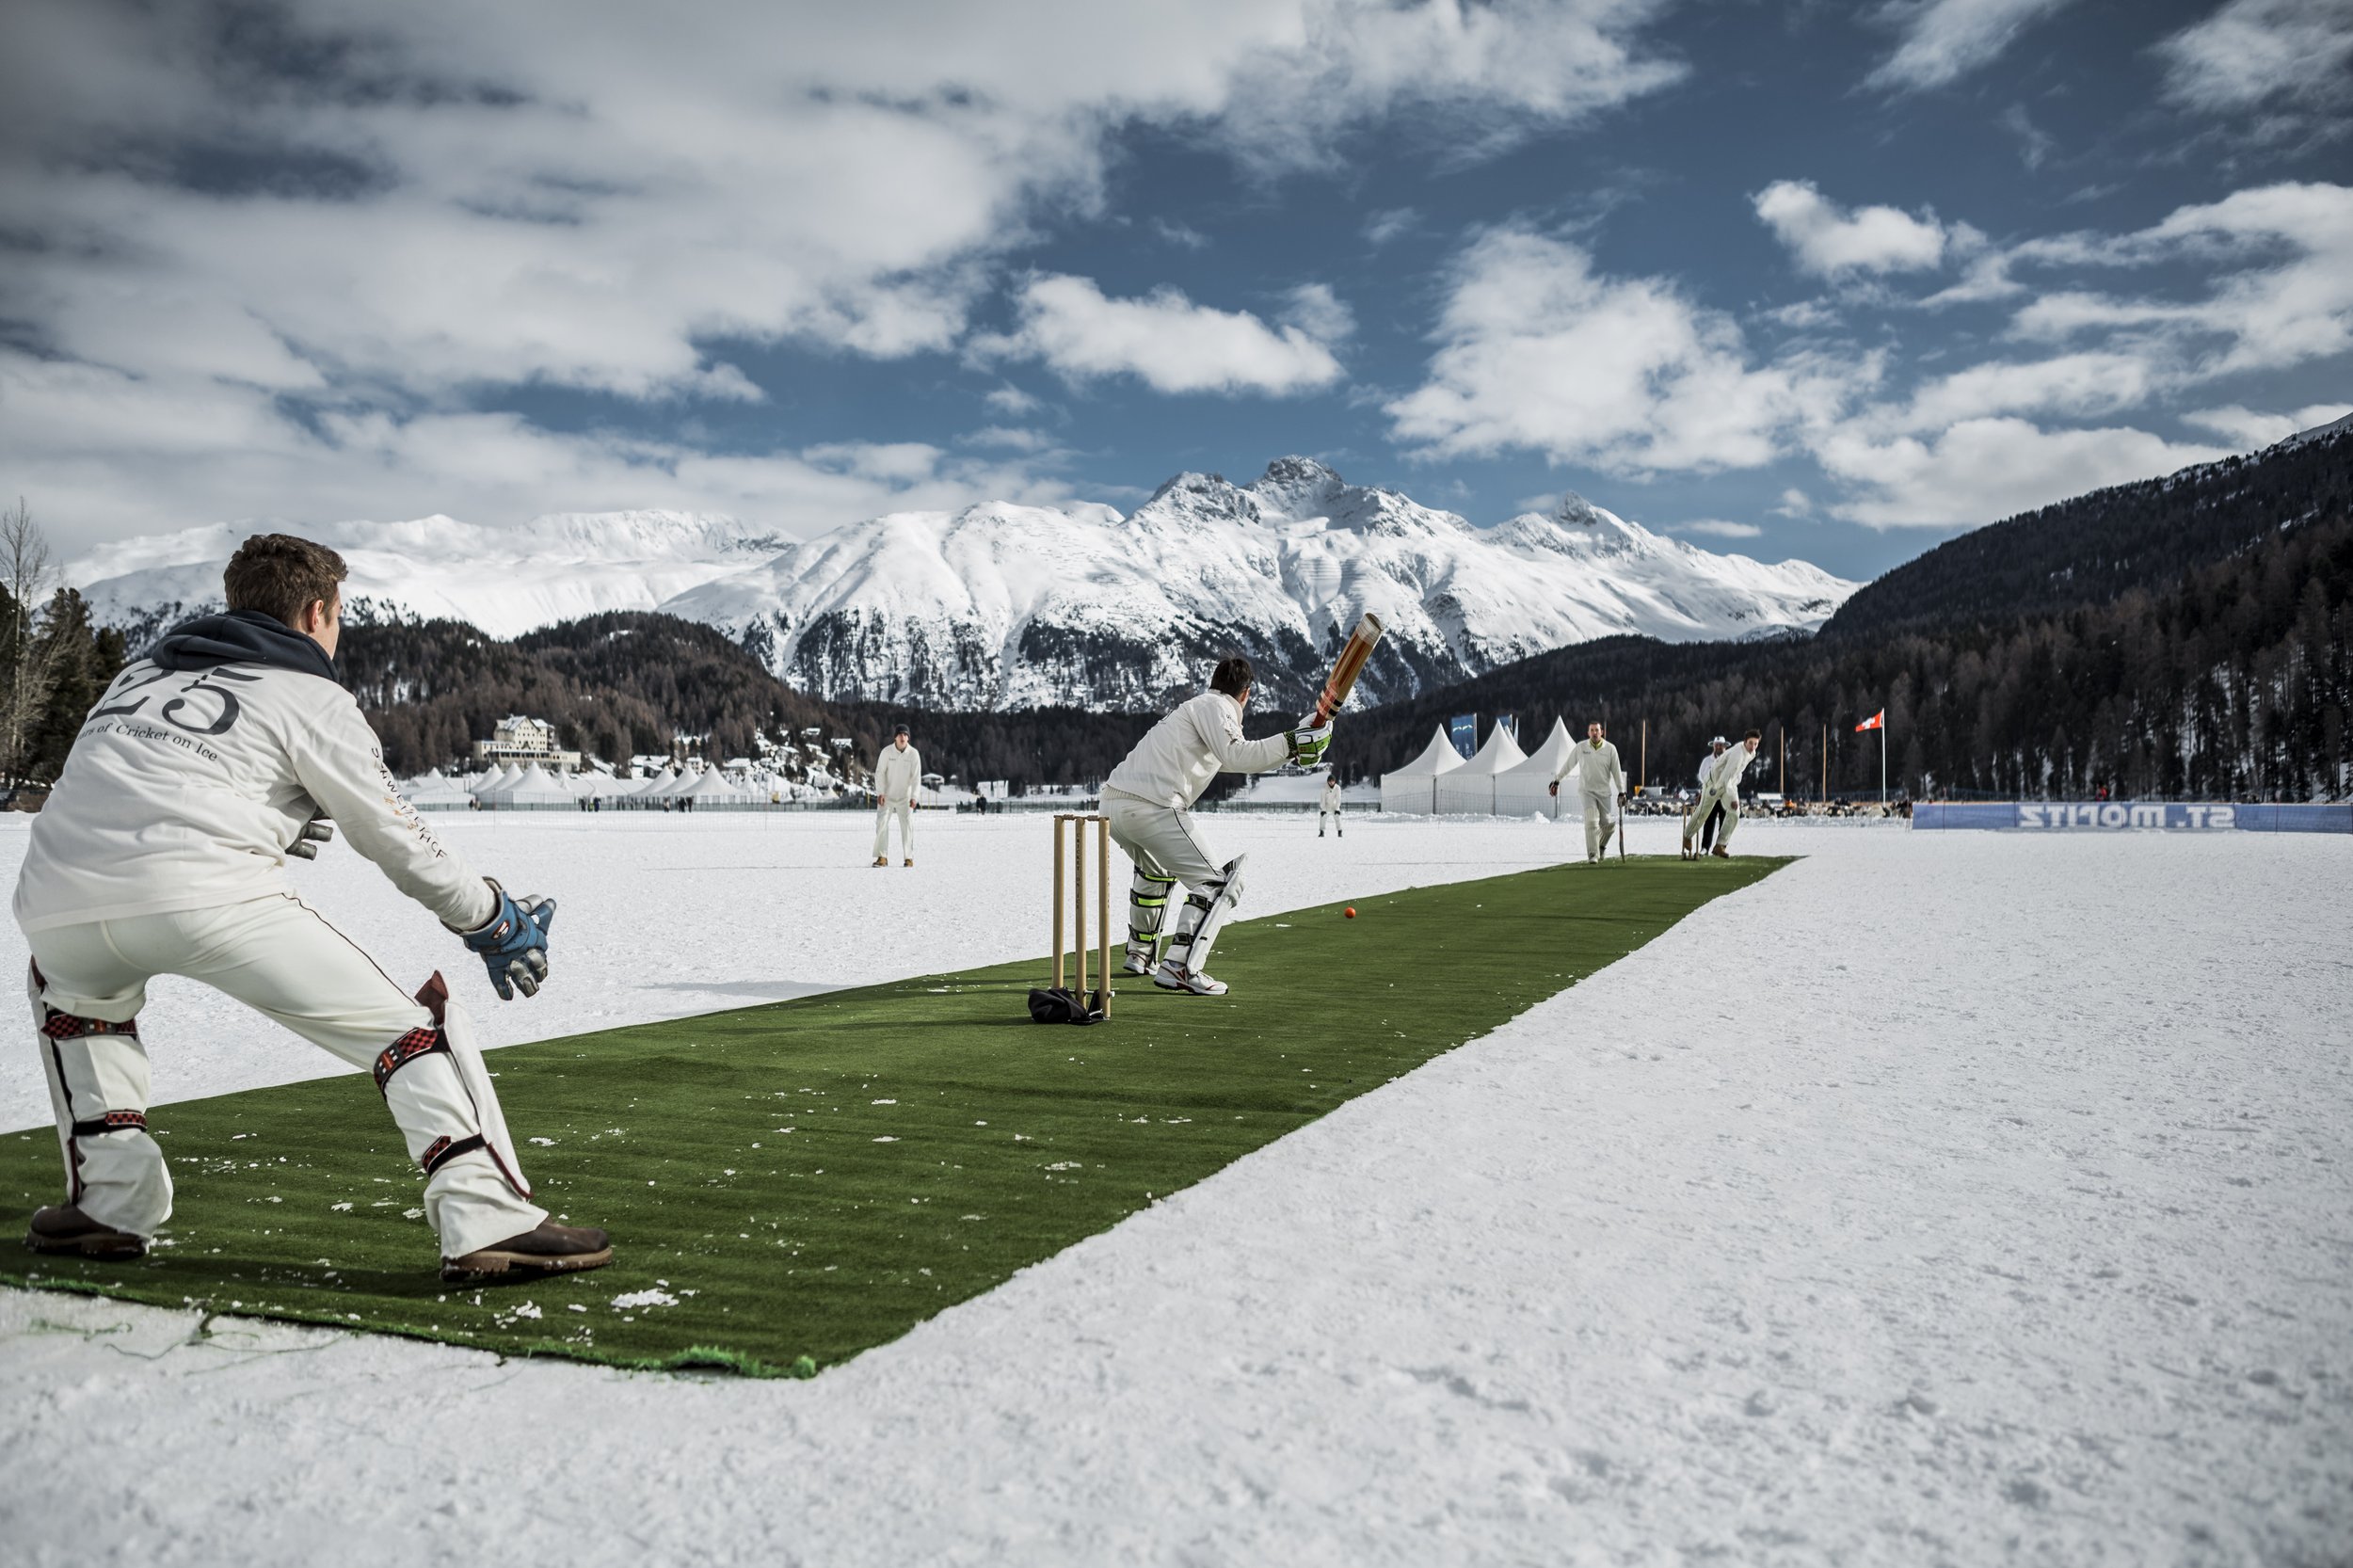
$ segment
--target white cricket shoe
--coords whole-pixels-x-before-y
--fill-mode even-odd
[[[1217,996],[1226,994],[1228,986],[1203,972],[1195,972],[1186,968],[1172,960],[1163,960],[1152,975],[1153,983],[1157,988],[1183,991],[1197,995]]]
[[[1126,955],[1120,972],[1132,976],[1149,976],[1156,968],[1152,947],[1140,947],[1134,944],[1128,944],[1126,949]]]

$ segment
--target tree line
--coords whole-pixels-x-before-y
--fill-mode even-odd
[[[1558,715],[1579,736],[1588,719],[1604,719],[1632,773],[1646,733],[1649,779],[1671,787],[1688,782],[1711,735],[1763,731],[1759,789],[1785,780],[1790,793],[1813,798],[1827,790],[1834,797],[1877,792],[1881,738],[1852,727],[1884,709],[1889,787],[1913,796],[2085,797],[2099,789],[2143,798],[2341,798],[2353,790],[2346,719],[2353,714],[2353,518],[2344,513],[2265,534],[2252,547],[2153,588],[2132,586],[2108,603],[1962,621],[1876,637],[1814,638],[1765,644],[1662,645],[1645,637],[1616,637],[1544,653],[1449,690],[1344,719],[1337,743],[1376,771],[1404,762],[1451,713],[1514,712],[1523,740],[1533,745]]]

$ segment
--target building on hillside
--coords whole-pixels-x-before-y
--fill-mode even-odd
[[[536,762],[550,772],[578,772],[582,764],[581,752],[559,748],[554,727],[544,720],[513,714],[496,723],[491,740],[475,742],[472,748],[476,768],[527,767]]]

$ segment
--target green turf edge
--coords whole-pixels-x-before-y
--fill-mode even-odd
[[[184,1295],[178,1303],[161,1302],[125,1293],[121,1288],[105,1281],[27,1275],[0,1268],[0,1284],[31,1291],[46,1291],[115,1300],[168,1310],[196,1310],[209,1317],[232,1317],[278,1321],[439,1344],[489,1354],[497,1358],[564,1360],[624,1370],[675,1373],[717,1372],[760,1379],[808,1379],[828,1367],[844,1364],[888,1340],[859,1348],[843,1356],[822,1360],[805,1353],[782,1364],[720,1346],[690,1346],[664,1356],[635,1355],[598,1346],[549,1339],[502,1345],[482,1345],[430,1329],[392,1322],[355,1323],[348,1318],[266,1304],[222,1304],[210,1296]],[[1748,874],[1739,886],[1711,896],[1676,918],[1651,937],[1601,968],[1572,981],[1501,1019],[1491,1028],[1470,1034],[1409,1071],[1484,1039],[1526,1012],[1631,955],[1715,898],[1755,885],[1801,856],[1790,856],[1740,857],[1737,864]],[[654,1021],[653,1025],[619,1026],[521,1044],[545,1047],[647,1027],[672,1027],[740,1014],[760,1012],[792,1003],[767,1003],[749,1008],[728,1009]],[[968,979],[968,974],[985,970],[919,976],[824,993],[799,1000],[809,1001],[870,992],[892,991],[936,980]],[[1426,892],[1568,869],[1577,862],[1566,861],[1460,884],[1449,883],[1419,885],[1395,890],[1400,893]],[[1311,1125],[1350,1100],[1343,1100],[1300,1124]],[[1142,1209],[1133,1209],[1090,1236],[1102,1234]],[[251,1091],[233,1091],[222,1096],[200,1096],[203,1100],[233,1098]],[[1234,1162],[1230,1160],[1186,1185],[1194,1185]],[[1005,1283],[1001,1281],[948,1306],[986,1294]],[[1275,912],[1258,919],[1271,921],[1285,914],[1305,913],[1301,911]],[[16,1130],[54,1132],[54,1128],[43,1127]],[[527,1283],[545,1284],[564,1276],[551,1276]],[[1664,862],[1664,856],[1632,857]],[[1241,922],[1241,927],[1257,924],[1258,920]],[[1378,1085],[1363,1093],[1377,1093]],[[1043,963],[1035,959],[1017,962]]]
[[[468,1344],[439,1334],[396,1324],[356,1325],[344,1318],[290,1308],[216,1306],[209,1298],[188,1297],[178,1310],[200,1311],[207,1318],[231,1317],[336,1329],[353,1336],[401,1338],[507,1359],[564,1360],[632,1370],[664,1372],[722,1371],[749,1378],[803,1380],[815,1377],[823,1368],[808,1354],[782,1366],[739,1352],[713,1346],[692,1346],[665,1357],[640,1357],[590,1350],[551,1339],[518,1346],[497,1347]],[[104,1284],[84,1280],[33,1277],[0,1269],[0,1285],[28,1291],[84,1296],[168,1311],[171,1306],[125,1295]]]

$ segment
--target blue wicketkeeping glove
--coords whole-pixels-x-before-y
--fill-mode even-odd
[[[466,946],[484,958],[491,983],[503,1000],[511,1000],[518,989],[527,998],[535,995],[548,974],[547,932],[556,909],[553,900],[527,897],[518,902],[494,881],[488,883],[499,903],[488,922],[476,930],[461,934]]]

